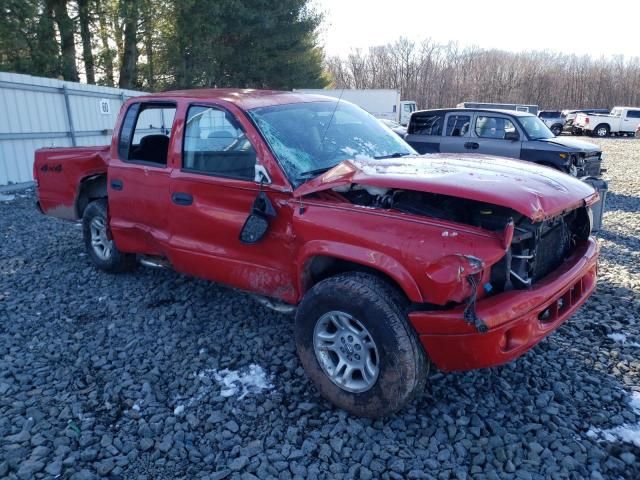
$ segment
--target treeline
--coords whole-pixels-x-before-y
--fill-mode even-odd
[[[154,91],[170,88],[215,87],[244,87],[289,89],[299,87],[323,87],[326,83],[323,70],[323,55],[317,40],[317,30],[322,19],[312,8],[308,0],[134,0],[0,0],[0,70],[105,85]]]
[[[640,57],[624,60],[622,56],[596,59],[589,57],[537,51],[515,53],[498,50],[487,50],[476,47],[461,48],[456,43],[440,44],[428,39],[418,44],[402,38],[393,44],[371,48],[367,51],[356,51],[344,58],[334,57],[327,59],[326,66],[333,80],[335,88],[392,88],[401,90],[403,99],[416,100],[420,108],[450,107],[464,101],[535,104],[547,109],[579,108],[583,107],[610,108],[616,105],[640,106]]]

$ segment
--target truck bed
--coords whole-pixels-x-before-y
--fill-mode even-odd
[[[85,147],[44,148],[36,150],[34,166],[34,178],[37,185],[39,207],[45,214],[64,219],[73,220],[79,220],[77,201],[81,184],[84,180],[107,173],[110,146]]]

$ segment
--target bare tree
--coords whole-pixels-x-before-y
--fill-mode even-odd
[[[594,59],[588,56],[567,55],[545,51],[508,52],[499,50],[487,50],[474,46],[461,48],[455,43],[439,44],[428,38],[418,44],[402,38],[391,44],[369,48],[366,52],[357,49],[345,58],[331,57],[324,63],[336,88],[393,88],[401,90],[403,98],[416,100],[421,108],[449,107],[463,101],[469,101],[537,104],[546,109],[592,107],[609,108],[617,104],[640,105],[640,57],[626,59],[619,57]]]

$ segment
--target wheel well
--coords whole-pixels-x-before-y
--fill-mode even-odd
[[[100,174],[88,177],[81,180],[79,191],[76,203],[76,211],[78,218],[82,218],[84,211],[89,203],[94,200],[107,197],[107,178],[106,174]]]
[[[341,273],[350,272],[359,272],[368,273],[382,279],[398,292],[408,303],[410,301],[405,292],[395,279],[383,272],[372,267],[355,262],[328,256],[315,256],[308,260],[305,266],[303,274],[303,294],[319,282],[325,279]]]
[[[593,130],[594,132],[599,128],[604,126],[605,127],[609,130],[610,130],[610,126],[609,125],[605,123],[600,123],[602,124],[598,124]]]

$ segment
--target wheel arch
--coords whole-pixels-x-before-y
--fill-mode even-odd
[[[408,301],[422,303],[424,299],[421,290],[407,269],[390,256],[361,247],[356,247],[349,245],[335,244],[331,242],[322,242],[315,245],[307,245],[302,254],[299,263],[299,291],[301,297],[311,288],[320,281],[340,273],[351,271],[357,271],[369,273],[382,278],[399,291]]]
[[[75,204],[76,214],[78,218],[82,218],[83,215],[86,208],[91,201],[102,198],[107,198],[107,173],[101,173],[82,178],[80,182]]]
[[[596,125],[596,126],[592,131],[597,137],[597,130],[602,127],[606,127],[608,134],[607,134],[608,136],[611,132],[611,127],[609,124],[605,123],[600,123]]]

